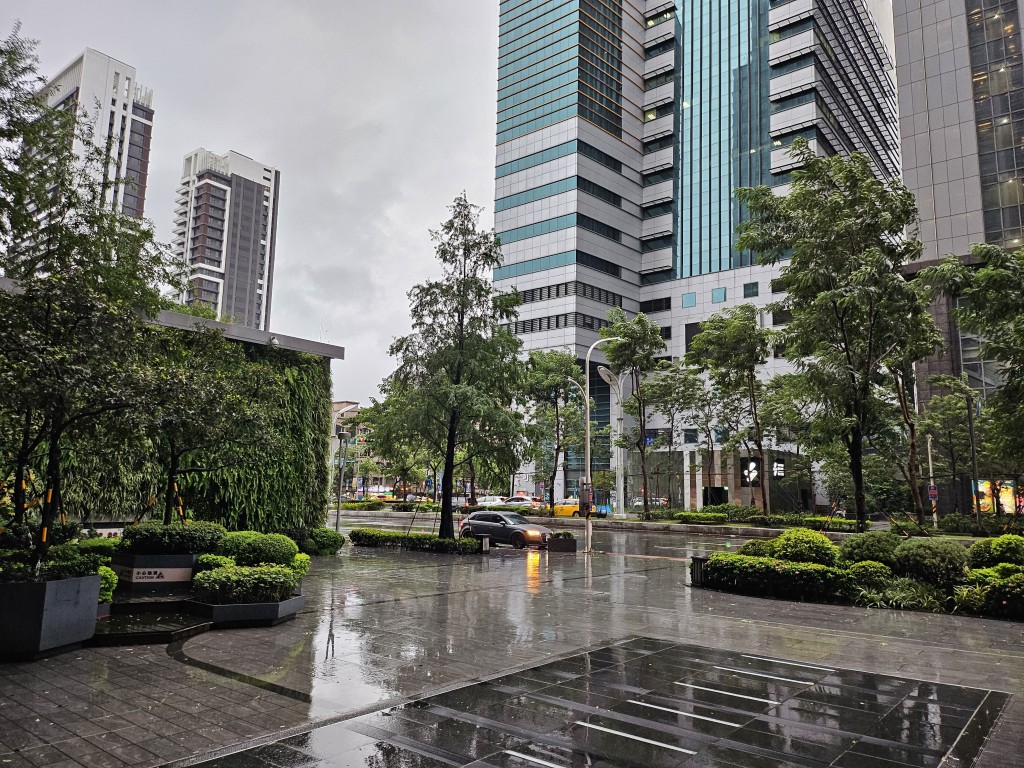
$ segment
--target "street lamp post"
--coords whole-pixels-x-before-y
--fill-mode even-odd
[[[343,446],[339,446],[339,451],[343,451],[343,456],[339,463],[337,490],[338,503],[336,513],[336,523],[335,528],[336,532],[339,530],[342,487],[347,459],[348,439],[352,434],[344,430],[341,424],[336,424],[336,435]]]
[[[623,434],[623,423],[624,419],[622,390],[624,379],[628,374],[624,373],[617,378],[612,371],[606,367],[600,366],[597,371],[601,377],[615,392],[617,401],[616,432],[617,441],[621,442]],[[616,510],[615,517],[625,518],[624,503],[624,461],[623,456],[625,449],[620,445],[615,444],[616,470]]]
[[[596,347],[603,343],[614,341],[625,341],[620,337],[611,337],[596,340],[590,347],[585,357],[584,375],[585,379],[585,443],[584,447],[585,495],[581,491],[581,513],[585,512],[585,540],[584,553],[592,553],[592,484],[591,451],[590,400],[590,380],[589,369],[591,354]]]

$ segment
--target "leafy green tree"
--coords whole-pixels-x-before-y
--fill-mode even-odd
[[[442,278],[414,287],[409,294],[413,333],[396,340],[388,352],[398,360],[398,367],[380,387],[387,405],[383,410],[392,434],[413,437],[432,454],[443,456],[442,501],[439,536],[453,539],[452,493],[459,450],[464,448],[462,462],[479,460],[510,469],[517,466],[522,452],[524,428],[521,410],[514,407],[522,398],[523,381],[522,366],[516,358],[522,342],[509,330],[520,300],[517,294],[495,294],[490,281],[491,272],[502,263],[500,244],[493,232],[478,231],[479,209],[470,204],[463,193],[450,206],[451,218],[431,234],[442,270]]]
[[[655,441],[655,448],[667,448],[669,470],[673,478],[681,477],[676,466],[676,449],[681,435],[680,428],[694,424],[696,402],[703,385],[699,374],[684,363],[674,362],[660,367],[649,380],[649,394],[652,411],[663,418],[667,425],[666,432]],[[672,503],[685,499],[684,489],[680,485],[674,487],[670,494]]]
[[[925,406],[921,421],[921,427],[924,437],[933,439],[935,461],[938,465],[939,474],[949,474],[953,488],[954,512],[961,512],[962,493],[957,490],[963,471],[969,471],[971,464],[970,439],[966,409],[968,404],[965,395],[970,387],[959,378],[951,376],[934,376],[930,382],[935,389],[946,389],[948,393],[934,394]]]
[[[546,482],[550,509],[555,505],[555,483],[560,458],[567,469],[568,437],[581,430],[572,428],[571,424],[579,425],[585,417],[580,389],[583,385],[582,372],[574,354],[564,350],[533,350],[528,354],[527,365],[526,396],[531,406],[534,432],[531,456]]]
[[[835,410],[845,423],[842,440],[848,455],[858,527],[866,526],[864,446],[876,426],[874,402],[879,389],[890,389],[887,379],[895,355],[906,364],[927,345],[921,338],[934,338],[934,324],[919,289],[903,275],[904,268],[921,255],[920,241],[905,234],[918,218],[915,199],[899,179],[879,181],[865,155],[817,157],[804,140],[796,140],[790,154],[803,168],[794,172],[792,188],[785,197],[776,196],[768,186],[738,190],[739,199],[750,210],[750,219],[742,225],[738,247],[758,253],[763,264],[785,264],[775,285],[787,294],[772,310],[789,312],[792,318],[782,334],[787,357],[806,378],[820,406]]]
[[[647,435],[651,409],[649,376],[660,366],[656,358],[666,347],[659,326],[653,323],[642,312],[630,320],[622,309],[617,307],[608,314],[609,325],[600,330],[602,338],[619,339],[605,344],[605,352],[611,368],[616,375],[627,373],[631,382],[631,394],[624,403],[624,410],[634,418],[634,426],[627,442],[637,447],[643,481],[643,516],[650,517]]]
[[[767,469],[764,441],[764,432],[760,414],[763,398],[764,384],[759,375],[760,367],[764,365],[772,347],[774,332],[760,326],[758,309],[751,304],[737,306],[715,315],[701,324],[701,331],[693,340],[687,354],[688,363],[708,373],[715,388],[723,397],[733,394],[743,402],[744,433],[753,443],[761,465],[760,491],[763,509],[769,511]]]

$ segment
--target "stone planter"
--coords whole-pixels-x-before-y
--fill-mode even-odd
[[[577,539],[557,538],[549,538],[547,546],[549,552],[577,552]]]
[[[282,602],[219,605],[192,601],[186,601],[189,612],[210,620],[214,629],[241,627],[272,626],[293,618],[305,605],[305,597],[300,594]]]
[[[696,587],[704,587],[705,570],[710,558],[697,556],[691,557],[690,571],[691,579],[691,586]]]
[[[97,607],[97,618],[100,619],[108,618],[111,614],[112,610],[112,603],[100,603]]]
[[[187,588],[191,582],[199,555],[191,554],[144,554],[118,553],[113,556],[111,567],[118,576],[117,590],[135,592],[155,592],[166,591],[177,588]]]
[[[29,659],[76,647],[94,635],[96,626],[100,578],[97,574],[83,577],[36,583],[0,583],[0,615],[4,616],[4,628],[0,635],[0,659]]]

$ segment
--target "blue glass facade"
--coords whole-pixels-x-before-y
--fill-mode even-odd
[[[738,187],[771,183],[771,149],[768,50],[769,43],[768,24],[769,0],[677,0],[678,23],[676,124],[677,154],[677,233],[676,277],[684,277],[717,272],[752,263],[749,255],[734,251],[735,230],[743,214],[733,192]]]

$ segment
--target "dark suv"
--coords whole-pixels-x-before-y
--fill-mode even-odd
[[[516,513],[485,511],[475,511],[460,522],[460,537],[480,537],[487,534],[492,544],[508,544],[518,549],[531,545],[545,546],[551,533],[549,528],[531,523],[524,517]]]

